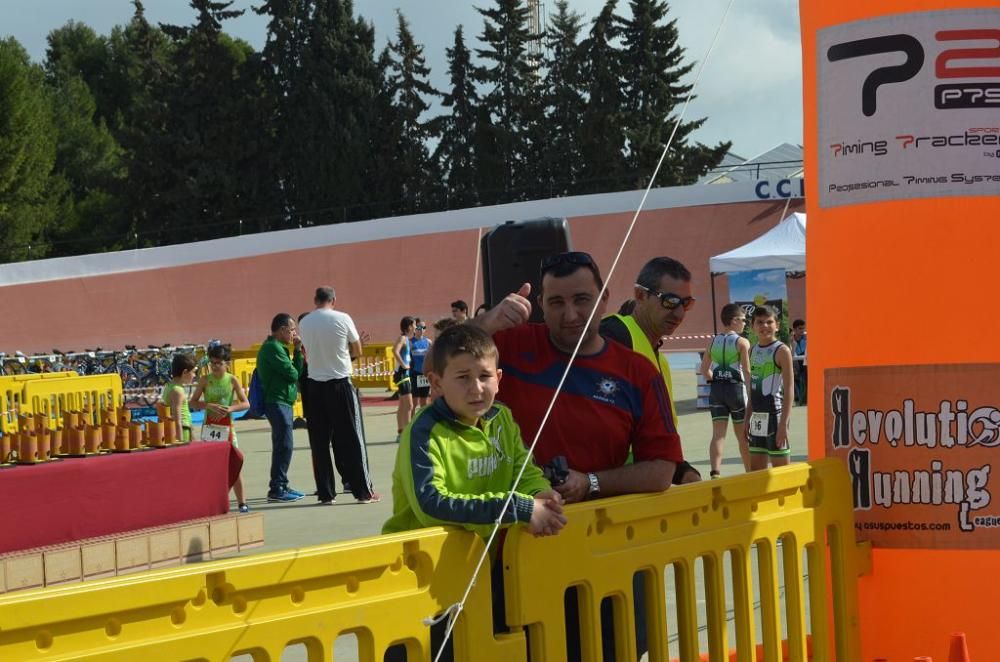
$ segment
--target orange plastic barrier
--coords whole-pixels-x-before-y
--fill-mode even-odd
[[[966,632],[971,660],[1000,660],[1000,633],[995,616],[1000,558],[993,543],[974,550],[988,530],[970,531],[964,549],[959,547],[961,489],[992,494],[995,503],[973,514],[999,516],[996,485],[976,485],[984,475],[967,473],[961,482],[952,478],[975,450],[952,437],[953,446],[937,446],[936,457],[920,471],[888,471],[883,461],[898,462],[904,467],[915,455],[914,432],[936,424],[925,416],[931,399],[949,406],[938,421],[996,402],[996,381],[979,379],[938,381],[934,372],[945,367],[955,372],[996,371],[1000,349],[990,333],[1000,322],[1000,310],[988,295],[996,278],[991,248],[1000,245],[1000,145],[1000,112],[977,101],[978,91],[1000,89],[1000,11],[995,0],[800,0],[806,173],[810,391],[809,445],[812,459],[842,449],[855,465],[855,501],[881,500],[855,513],[859,519],[883,518],[885,527],[917,527],[920,536],[884,529],[873,543],[870,572],[859,580],[863,659],[911,660],[920,655],[947,660],[950,632]],[[950,510],[951,534],[939,537],[919,530],[927,521],[906,514]],[[887,413],[864,403],[898,393],[898,410]],[[858,539],[873,539],[874,530],[862,528]],[[914,367],[911,376],[889,366]],[[921,393],[906,403],[910,388]],[[921,507],[911,508],[910,490]]]

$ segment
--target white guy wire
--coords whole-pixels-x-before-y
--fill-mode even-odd
[[[531,458],[549,417],[586,334],[581,334],[571,355],[537,431],[508,495],[502,507],[467,587],[460,601],[450,606],[442,616],[448,615],[448,624],[443,641],[433,660],[438,662],[451,635],[456,621],[462,610],[485,560],[488,556],[490,547],[500,528],[503,515],[511,505],[516,489]],[[642,197],[589,316],[584,330],[588,329],[593,321],[598,306],[618,265],[619,261],[673,141],[695,91],[705,66],[716,44],[731,8],[736,0],[729,0],[725,11],[704,59],[700,63],[693,83]],[[432,619],[425,619],[425,623],[429,625],[436,621]]]

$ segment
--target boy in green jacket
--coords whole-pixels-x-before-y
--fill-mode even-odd
[[[498,517],[504,525],[525,524],[534,535],[554,535],[566,524],[560,495],[554,491],[534,461],[529,462],[517,486],[513,483],[528,453],[508,407],[494,402],[502,372],[497,366],[498,351],[491,337],[478,327],[462,324],[443,331],[430,350],[434,370],[429,376],[434,391],[441,394],[431,405],[421,410],[402,432],[393,475],[393,514],[383,527],[382,533],[392,533],[438,525],[457,525],[487,538]],[[500,563],[493,563],[493,611],[495,631],[502,631],[504,612]],[[431,628],[432,656],[442,643],[446,620]],[[388,662],[406,659],[402,645],[391,647],[384,658]],[[511,489],[516,493],[506,509],[504,503]],[[451,660],[450,649],[442,659]]]
[[[267,502],[294,502],[303,498],[303,493],[289,487],[287,474],[293,451],[293,407],[298,395],[298,379],[304,363],[301,344],[294,319],[288,313],[281,313],[272,318],[271,333],[258,350],[256,370],[264,390],[264,409],[272,431],[272,455],[269,490],[267,496]],[[289,358],[287,347],[289,343],[294,344],[294,356]]]

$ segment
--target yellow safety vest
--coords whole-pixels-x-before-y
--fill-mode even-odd
[[[677,415],[674,403],[675,396],[672,386],[671,374],[669,364],[665,356],[653,347],[645,333],[638,324],[634,317],[630,315],[617,315],[613,316],[624,323],[630,334],[632,350],[646,357],[662,373],[670,398],[671,410],[675,426],[677,425]]]

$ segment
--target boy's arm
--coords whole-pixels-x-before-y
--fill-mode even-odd
[[[713,377],[713,373],[711,369],[711,355],[712,343],[710,342],[704,353],[700,367],[701,374],[705,377],[706,381],[711,382]]]
[[[519,428],[508,409],[504,413],[503,429],[501,433],[501,441],[505,451],[512,458],[515,476],[526,459],[530,457],[529,452],[521,435]],[[517,493],[528,496],[533,496],[552,489],[551,485],[532,457],[530,458],[519,483],[515,489]]]
[[[501,522],[507,524],[530,521],[534,505],[533,498],[518,494],[508,507],[504,509],[507,492],[474,493],[448,488],[445,478],[449,465],[445,447],[422,426],[412,426],[401,438],[400,453],[408,453],[410,476],[403,483],[404,492],[412,505],[415,516],[424,526],[445,525],[456,525],[475,530],[484,525],[492,525],[503,511]]]
[[[743,337],[737,340],[737,346],[740,356],[740,362],[743,373],[743,383],[749,385],[751,381],[751,372],[749,359],[750,345],[749,341]]]
[[[783,406],[776,433],[776,444],[778,448],[786,448],[788,444],[788,435],[792,406],[795,397],[794,388],[794,380],[791,351],[787,346],[782,345],[778,350],[775,359],[782,372],[785,406]]]
[[[189,410],[194,411],[204,409],[206,405],[201,399],[207,382],[207,377],[200,377],[195,389],[189,399]]]
[[[248,410],[250,406],[247,396],[238,378],[234,375],[230,375],[234,394],[234,402],[229,406],[229,411],[234,413],[236,412]]]
[[[181,407],[185,395],[182,388],[176,388],[171,391],[168,403],[171,409],[171,413],[174,419],[176,439],[179,441],[183,440],[183,427],[181,419]]]

